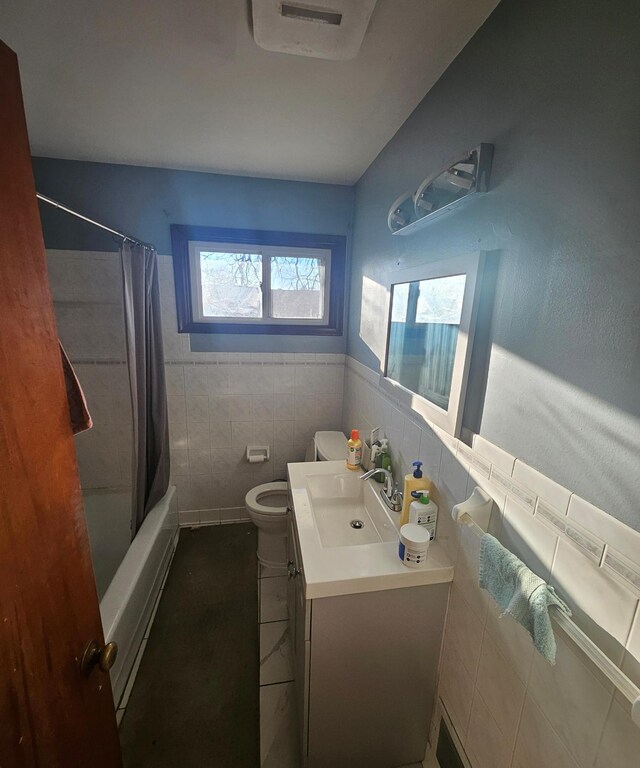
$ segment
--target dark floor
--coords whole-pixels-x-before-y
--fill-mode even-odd
[[[236,524],[183,530],[120,729],[125,768],[259,768],[259,650],[257,589],[256,530],[252,524]]]

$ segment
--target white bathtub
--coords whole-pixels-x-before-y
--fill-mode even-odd
[[[84,491],[83,496],[85,514],[90,544],[93,569],[99,601],[103,598],[127,552],[131,543],[131,491],[127,489],[101,489]]]
[[[118,643],[118,654],[116,662],[111,670],[111,681],[116,707],[120,700],[176,544],[179,530],[175,487],[171,485],[166,495],[148,514],[133,541],[129,544],[130,506],[129,494],[118,492],[90,492],[85,495],[85,507],[100,601],[100,610],[105,640]]]

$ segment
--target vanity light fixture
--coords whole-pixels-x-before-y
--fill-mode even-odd
[[[415,202],[416,209],[422,209],[428,213],[434,209],[434,203],[422,197],[418,197]]]
[[[392,234],[406,235],[412,233],[444,215],[452,212],[468,202],[473,195],[488,191],[493,151],[493,144],[483,143],[460,155],[444,168],[428,176],[413,194],[405,193],[394,202],[389,211],[388,218],[388,225]]]
[[[415,209],[413,195],[410,191],[399,196],[390,208],[388,216],[388,225],[390,230],[394,232],[407,226],[412,222],[415,217]]]
[[[465,171],[455,167],[445,172],[445,176],[448,181],[455,186],[468,190],[471,190],[475,182],[475,177],[474,173]]]

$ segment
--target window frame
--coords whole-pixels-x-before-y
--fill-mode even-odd
[[[399,401],[408,409],[414,411],[455,437],[460,435],[473,343],[485,254],[479,252],[464,255],[437,262],[431,262],[389,273],[387,285],[386,338],[382,368],[379,378],[379,385],[381,389]],[[400,284],[451,276],[466,274],[461,317],[459,326],[448,407],[446,410],[387,376],[391,329],[391,301],[393,286]]]
[[[178,333],[219,333],[281,335],[281,334],[339,336],[343,331],[344,296],[346,260],[346,237],[337,235],[260,230],[235,229],[174,224],[170,226],[171,233],[178,326]],[[205,320],[198,316],[193,294],[194,282],[191,248],[191,243],[233,247],[249,246],[259,251],[260,247],[271,249],[275,247],[312,249],[328,251],[329,275],[325,282],[325,305],[326,317],[322,320],[295,318],[217,318]]]

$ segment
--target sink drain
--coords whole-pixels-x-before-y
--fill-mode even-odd
[[[355,529],[360,529],[364,528],[364,522],[361,520],[355,519],[350,522],[350,526]]]

